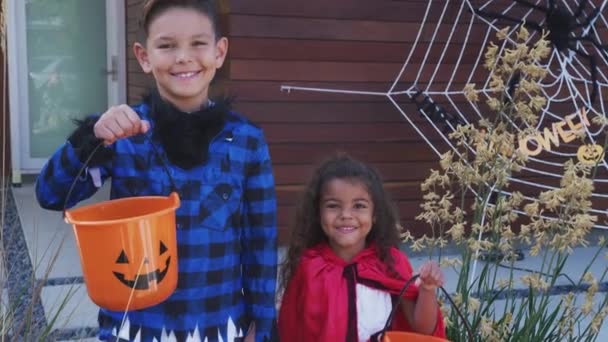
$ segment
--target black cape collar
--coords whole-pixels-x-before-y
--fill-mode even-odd
[[[144,102],[150,107],[150,116],[154,124],[153,137],[160,141],[170,162],[184,169],[190,169],[196,166],[205,164],[208,158],[210,141],[220,133],[225,124],[227,115],[230,110],[230,103],[228,99],[212,102],[200,110],[190,113],[183,112],[170,103],[161,98],[157,90],[154,90],[144,97]]]

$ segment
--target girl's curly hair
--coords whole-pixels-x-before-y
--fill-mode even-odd
[[[299,203],[291,231],[291,235],[285,261],[281,264],[280,283],[281,289],[285,289],[298,266],[302,253],[307,249],[327,239],[320,224],[320,201],[324,185],[335,179],[346,179],[361,183],[367,188],[374,205],[374,214],[375,221],[370,232],[366,238],[366,243],[375,242],[381,260],[392,270],[393,261],[390,254],[391,247],[397,247],[399,243],[398,214],[384,189],[382,180],[377,171],[369,165],[354,159],[345,154],[339,154],[330,158],[320,165],[309,182]]]

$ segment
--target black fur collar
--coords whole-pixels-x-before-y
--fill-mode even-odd
[[[226,121],[226,116],[230,108],[230,101],[226,99],[216,102],[212,105],[191,113],[183,112],[170,103],[162,99],[156,89],[143,98],[150,108],[150,116],[154,121],[154,138],[160,140],[170,162],[184,169],[190,169],[195,166],[205,164],[208,158],[208,148],[211,141],[222,129]]]

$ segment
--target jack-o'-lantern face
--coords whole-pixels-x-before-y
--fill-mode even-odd
[[[116,261],[116,265],[130,265],[133,267],[132,261],[138,270],[141,263],[141,269],[145,269],[147,264],[158,265],[164,265],[163,269],[158,268],[155,270],[142,274],[136,274],[131,277],[127,277],[124,273],[113,271],[114,276],[123,284],[130,288],[140,290],[148,290],[151,282],[155,280],[156,284],[160,284],[168,272],[171,259],[170,254],[164,263],[160,260],[168,250],[164,243],[161,240],[160,243],[157,257],[154,256],[158,262],[150,262],[149,256],[143,256],[143,260],[135,261],[137,260],[130,260],[128,255],[123,248],[121,251]]]
[[[583,145],[579,147],[577,154],[579,161],[584,164],[595,164],[604,157],[604,150],[602,146],[595,144],[590,144],[588,145]]]

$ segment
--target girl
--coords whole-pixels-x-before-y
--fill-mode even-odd
[[[399,237],[396,214],[388,200],[379,175],[370,167],[347,156],[337,156],[327,161],[319,167],[308,186],[296,215],[295,227],[281,274],[282,287],[284,291],[279,318],[279,335],[282,341],[368,341],[372,335],[382,329],[396,300],[395,296],[412,274],[412,269],[406,256],[398,250]],[[435,294],[436,287],[443,285],[443,276],[437,264],[429,262],[421,266],[418,287],[412,287],[405,293],[400,312],[393,326],[392,330],[402,330],[444,337],[445,333]]]
[[[161,162],[167,163],[182,203],[176,214],[179,265],[178,288],[165,302],[150,308],[129,312],[123,322],[123,313],[101,309],[99,315],[101,340],[178,341],[259,341],[270,339],[271,325],[276,316],[274,301],[276,277],[276,214],[274,185],[268,149],[262,131],[240,115],[229,110],[226,101],[211,102],[209,98],[209,85],[226,58],[228,42],[219,30],[215,5],[206,0],[148,0],[145,5],[142,22],[143,39],[134,45],[134,52],[143,70],[155,76],[156,88],[140,105],[112,107],[100,116],[86,119],[47,163],[37,181],[36,193],[41,206],[50,209],[60,210],[90,197],[109,176],[112,182],[111,198],[141,195],[167,195],[171,190],[171,181]],[[84,161],[101,142],[106,143],[90,162],[86,177],[77,180],[70,200],[66,195]]]

